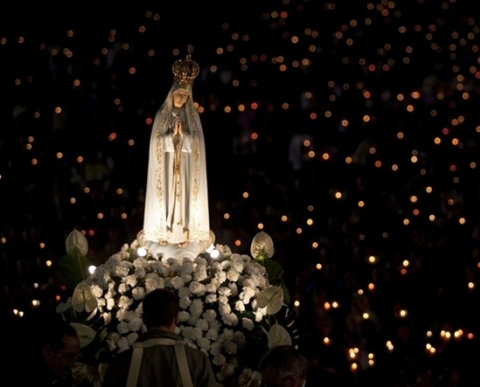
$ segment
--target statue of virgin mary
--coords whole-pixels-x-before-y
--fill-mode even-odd
[[[192,93],[192,84],[199,72],[199,65],[190,57],[193,50],[190,45],[186,57],[175,61],[172,67],[174,82],[165,100],[157,112],[153,124],[150,141],[143,231],[145,240],[160,245],[174,244],[181,247],[185,247],[192,243],[208,241],[211,237],[210,233],[205,145],[202,126],[199,115],[194,105]]]

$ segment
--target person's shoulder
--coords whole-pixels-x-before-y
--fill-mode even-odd
[[[187,342],[184,342],[185,344],[186,351],[189,352],[197,354],[203,356],[203,355],[207,356],[206,352],[205,352],[200,349],[199,348],[190,346]]]
[[[187,354],[192,354],[190,355],[196,359],[196,360],[200,360],[205,361],[209,359],[209,358],[208,354],[204,351],[200,349],[192,347],[187,344],[185,344]]]

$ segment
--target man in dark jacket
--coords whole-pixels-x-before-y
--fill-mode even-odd
[[[165,289],[156,289],[147,294],[143,302],[143,320],[147,328],[147,333],[140,337],[130,349],[116,356],[108,366],[105,375],[103,387],[137,386],[142,387],[216,387],[217,385],[212,366],[207,354],[200,350],[189,347],[180,336],[174,333],[178,322],[179,304],[178,297],[173,293]]]
[[[13,386],[34,385],[38,387],[92,387],[101,385],[101,379],[98,370],[94,367],[82,362],[80,353],[81,349],[81,341],[76,328],[61,318],[56,312],[52,314],[47,312],[26,322],[18,321],[18,327],[12,330],[11,337],[7,337],[6,346],[8,353],[4,369],[12,377],[7,377],[5,386]],[[24,368],[26,363],[29,368]]]

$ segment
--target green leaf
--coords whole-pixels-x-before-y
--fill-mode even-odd
[[[87,277],[88,273],[88,267],[92,265],[91,261],[84,255],[80,251],[78,248],[74,248],[66,255],[59,260],[58,265],[58,271],[64,280],[67,287],[71,288],[75,287]]]
[[[290,295],[289,290],[284,280],[282,279],[281,278],[279,285],[283,290],[284,298],[284,303],[285,305],[289,305],[290,303]]]
[[[81,343],[81,348],[85,347],[91,343],[94,339],[97,333],[95,330],[85,324],[72,322],[71,324],[75,329],[76,330]]]
[[[274,284],[282,278],[283,274],[283,267],[277,262],[271,259],[263,259],[261,263],[265,266],[269,280],[270,284]]]

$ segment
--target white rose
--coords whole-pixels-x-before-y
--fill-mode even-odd
[[[210,322],[215,320],[217,315],[216,311],[212,309],[209,309],[205,311],[202,316],[206,321]]]
[[[136,332],[133,332],[127,335],[127,343],[130,348],[136,340],[137,340],[139,336]]]
[[[197,281],[199,282],[203,281],[208,278],[207,267],[205,266],[199,266],[201,265],[197,266],[193,274],[193,278]]]
[[[136,319],[132,319],[128,324],[128,327],[131,332],[135,332],[140,331],[143,325],[143,322],[141,318],[134,318]]]
[[[217,302],[217,295],[215,294],[208,294],[205,298],[205,303],[207,304],[211,304]]]
[[[266,308],[260,308],[254,311],[255,318],[255,321],[258,322],[262,321],[264,317],[266,314]]]
[[[130,275],[129,275],[124,278],[125,283],[132,288],[136,286],[138,281],[137,275],[135,273]]]
[[[207,331],[209,328],[209,326],[208,321],[205,320],[200,318],[196,321],[195,325],[203,331]]]
[[[190,307],[190,311],[191,313],[197,315],[195,316],[200,316],[203,312],[203,303],[200,299],[197,299],[193,300],[191,305]]]
[[[110,324],[111,320],[111,313],[106,313],[108,312],[104,313],[103,312],[102,316],[105,323],[105,325],[106,325]]]
[[[192,304],[192,300],[190,298],[186,297],[181,297],[179,301],[180,308],[182,309],[186,309]]]
[[[178,288],[177,294],[179,298],[186,297],[190,297],[192,293],[189,288],[190,287],[183,287],[179,289]]]
[[[119,340],[121,336],[118,333],[114,332],[110,332],[105,340],[110,350],[110,351],[114,351],[117,347],[118,340]]]
[[[129,344],[127,339],[126,337],[122,337],[117,341],[118,353],[120,353],[128,349],[129,348]]]
[[[128,275],[129,272],[132,265],[132,264],[127,261],[120,261],[114,269],[114,275],[118,277],[122,278]]]
[[[118,291],[120,294],[124,294],[128,289],[127,290],[127,285],[124,283],[120,283],[118,287]]]
[[[121,296],[118,301],[118,307],[121,308],[127,308],[131,305],[133,301],[129,298],[126,296]]]
[[[187,276],[191,277],[191,275],[194,270],[194,263],[187,259],[188,260],[184,260],[182,266],[181,264],[180,274],[183,278],[183,276]]]
[[[255,288],[258,286],[258,279],[255,278],[257,277],[247,277],[249,278],[245,278],[242,285],[244,286],[242,287]]]
[[[219,353],[218,353],[213,357],[212,362],[213,364],[218,366],[222,366],[226,361],[226,357],[223,355]]]
[[[205,337],[203,337],[198,341],[198,345],[200,349],[204,351],[208,351],[209,347],[210,347],[211,343],[209,339]]]
[[[232,341],[226,341],[223,345],[224,350],[225,348],[225,353],[227,353],[230,355],[235,355],[237,352],[237,343],[235,343]]]
[[[222,315],[222,319],[225,323],[226,324],[230,326],[234,326],[238,324],[238,319],[237,315],[233,313],[228,313],[230,314],[224,314]]]
[[[231,292],[231,296],[236,297],[238,294],[238,287],[236,283],[232,283],[228,285],[229,288]]]
[[[194,327],[193,330],[194,337],[195,341],[196,341],[200,340],[203,336],[203,333],[201,329],[197,327]]]
[[[244,269],[244,264],[243,259],[239,259],[239,260],[232,261],[231,269],[237,272],[238,273],[242,273],[242,272]]]
[[[115,305],[115,302],[113,298],[108,298],[107,300],[107,304],[106,306],[107,310],[112,310]]]
[[[128,315],[128,314],[127,310],[123,309],[119,309],[121,310],[118,310],[115,316],[117,320],[122,321],[126,319]]]
[[[225,328],[227,329],[224,329],[222,334],[226,341],[227,340],[233,341],[235,337],[235,334],[233,330],[229,328]]]
[[[163,265],[160,261],[156,260],[151,260],[147,261],[151,270],[162,273],[161,272],[163,271]]]
[[[252,320],[248,318],[242,318],[242,325],[246,330],[251,331],[254,329],[254,324]]]
[[[233,374],[235,370],[235,366],[233,364],[229,363],[226,363],[222,368],[220,372],[225,379],[229,377]]]
[[[117,265],[121,263],[122,261],[121,255],[118,253],[116,253],[109,257],[109,259],[105,262],[104,267],[105,270],[110,270],[114,269]]]
[[[221,324],[220,321],[216,319],[216,320],[211,321],[209,322],[210,328],[211,329],[216,330],[218,332],[220,329]]]
[[[142,287],[136,286],[132,291],[132,297],[136,300],[141,300],[145,298],[145,289]]]
[[[243,332],[239,331],[236,331],[235,334],[235,341],[239,347],[244,347],[246,344],[246,336]]]
[[[130,331],[128,325],[124,320],[117,325],[117,329],[118,333],[123,334],[121,335],[126,334]]]
[[[240,293],[239,298],[245,303],[243,304],[248,304],[250,303],[250,299],[255,296],[255,292],[252,288],[248,287],[244,287],[242,292]]]
[[[179,321],[181,322],[185,322],[189,320],[191,316],[187,311],[181,311],[179,314]]]
[[[240,300],[238,301],[236,301],[235,306],[235,310],[240,311],[238,312],[242,312],[245,311],[245,307],[244,303]]]
[[[195,325],[199,318],[199,316],[195,314],[191,314],[189,319],[187,323],[190,325],[195,326]]]
[[[215,277],[218,282],[219,285],[225,282],[226,280],[226,273],[222,271],[223,272],[220,272],[216,273]]]
[[[242,372],[239,377],[239,386],[242,387],[257,387],[261,386],[261,379],[262,381],[261,374],[257,371],[253,371],[252,369],[246,368],[245,368]]]
[[[221,303],[219,307],[220,314],[223,316],[225,315],[229,315],[231,312],[231,308],[229,304],[227,303]]]
[[[184,286],[184,280],[180,277],[177,276],[171,279],[171,284],[173,287],[173,288],[177,290]]]
[[[218,294],[222,296],[229,297],[231,294],[231,289],[227,287],[222,287],[218,289]]]
[[[208,266],[208,264],[207,260],[201,257],[202,256],[197,256],[194,260],[195,263],[199,266],[204,267]]]
[[[145,282],[146,292],[148,293],[156,289],[165,287],[165,280],[157,274],[155,273],[148,273],[145,277]]]
[[[213,341],[217,340],[218,336],[218,330],[214,329],[209,329],[204,336]]]
[[[239,280],[240,274],[234,270],[229,270],[227,273],[227,279],[230,281],[235,282]]]
[[[143,269],[147,267],[148,267],[148,261],[143,257],[137,257],[133,262],[134,267],[138,269]]]
[[[189,290],[194,294],[197,296],[204,296],[206,292],[206,286],[196,281],[192,281],[189,286]]]
[[[205,291],[209,293],[212,293],[216,292],[218,287],[214,282],[210,282],[210,283],[205,284]]]
[[[219,342],[217,341],[212,343],[209,349],[209,353],[214,356],[215,356],[221,353],[221,346]]]
[[[92,294],[97,298],[100,298],[103,294],[103,290],[100,286],[96,284],[93,284],[91,285],[90,286]]]

